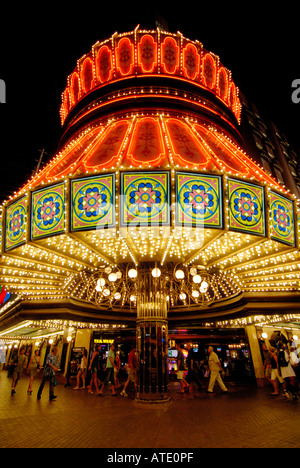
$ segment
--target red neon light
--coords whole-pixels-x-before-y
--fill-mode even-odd
[[[200,137],[202,137],[210,149],[210,153],[213,160],[219,168],[236,174],[250,176],[251,172],[249,171],[249,167],[221,141],[216,139],[215,133],[199,125],[194,125]],[[236,146],[234,150],[237,150]]]
[[[82,158],[85,154],[84,150],[91,144],[96,135],[99,135],[99,127],[89,133],[82,136],[77,143],[75,147],[64,151],[60,158],[53,164],[50,163],[50,167],[48,166],[46,167],[47,171],[46,173],[42,172],[41,175],[41,179],[52,180],[55,178],[60,178],[68,176],[70,174],[74,174],[80,166]]]
[[[229,92],[229,103],[232,110],[235,111],[236,101],[237,98],[236,93],[236,88],[234,83],[232,82],[231,81]]]
[[[212,89],[215,87],[216,81],[216,66],[215,61],[211,55],[211,54],[207,53],[204,58],[203,61],[203,75],[204,81],[206,86]]]
[[[83,64],[81,72],[81,82],[83,90],[85,93],[89,92],[92,88],[94,78],[93,75],[93,63],[91,59],[90,58],[86,58]]]
[[[116,64],[117,68],[121,75],[125,76],[131,74],[133,70],[134,66],[134,46],[132,42],[131,42],[129,38],[122,38],[119,42],[116,51]]]
[[[239,121],[241,107],[237,92],[229,89],[229,78],[228,71],[215,59],[213,54],[206,51],[202,60],[201,47],[178,34],[172,36],[162,33],[162,40],[159,44],[154,33],[150,31],[128,33],[128,36],[122,35],[113,36],[110,42],[106,41],[106,45],[95,44],[92,53],[82,59],[83,67],[80,62],[78,67],[68,79],[70,94],[69,104],[61,108],[61,121],[64,122],[68,114],[81,97],[99,84],[103,84],[129,76],[137,73],[157,76],[157,74],[171,74],[188,81],[193,81],[195,85],[199,83],[215,92],[228,106]],[[111,42],[115,42],[115,48],[111,47]],[[133,33],[138,40],[133,41]],[[61,100],[66,100],[64,92]]]
[[[180,50],[177,44],[175,39],[171,37],[167,37],[161,45],[161,62],[165,73],[171,74],[175,74],[179,67],[179,60]]]
[[[70,92],[71,102],[72,106],[75,105],[79,98],[79,77],[77,72],[74,72],[71,77],[70,88]]]
[[[154,69],[158,62],[157,55],[157,44],[154,39],[151,35],[144,35],[138,45],[138,61],[143,73],[153,73]]]
[[[98,79],[101,83],[104,83],[111,80],[113,72],[112,51],[106,46],[102,46],[99,50],[97,55],[96,62],[96,72]]]
[[[116,165],[126,137],[130,121],[124,120],[108,127],[108,128],[101,137],[96,139],[96,142],[89,151],[83,160],[81,164],[85,171],[98,169],[109,168]]]
[[[188,44],[185,48],[183,52],[183,67],[184,75],[188,78],[192,80],[195,80],[199,73],[200,63],[200,56],[195,45],[191,44]]]
[[[197,139],[195,137],[187,125],[179,120],[175,119],[168,119],[166,122],[166,126],[169,137],[169,140],[173,150],[174,162],[184,166],[193,167],[207,167],[210,158],[202,150]]]
[[[130,165],[148,167],[149,165],[156,166],[169,163],[166,155],[166,151],[163,142],[163,137],[161,127],[159,121],[151,117],[147,117],[138,120],[135,125],[127,153],[123,160],[123,165],[125,161]]]
[[[221,67],[218,74],[219,78],[218,83],[218,93],[223,101],[226,101],[228,96],[228,77],[226,72],[224,68],[222,67]]]

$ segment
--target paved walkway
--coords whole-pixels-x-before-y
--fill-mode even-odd
[[[7,373],[3,371],[0,374],[0,447],[43,448],[63,447],[68,448],[186,448],[300,448],[300,401],[287,400],[282,397],[273,398],[270,394],[271,388],[258,389],[250,386],[239,386],[228,383],[229,394],[220,394],[208,395],[204,392],[197,392],[182,396],[177,393],[178,389],[177,383],[171,383],[171,402],[163,404],[143,404],[135,402],[131,393],[128,399],[120,397],[113,398],[108,388],[104,398],[88,394],[86,390],[75,391],[60,384],[56,387],[57,400],[49,403],[47,383],[41,400],[37,401],[36,397],[39,381],[34,381],[34,392],[32,396],[26,395],[28,381],[25,376],[18,384],[16,394],[12,397],[10,393],[11,379],[7,379]]]

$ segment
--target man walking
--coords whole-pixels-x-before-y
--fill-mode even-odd
[[[107,374],[105,380],[102,385],[101,389],[98,395],[102,397],[104,396],[103,393],[104,388],[108,383],[110,381],[112,385],[111,387],[112,391],[112,396],[117,396],[117,394],[115,388],[114,369],[118,367],[116,366],[115,361],[115,344],[113,343],[108,354],[106,366],[107,370]]]
[[[209,385],[207,391],[207,393],[213,393],[214,386],[216,381],[217,381],[222,391],[222,393],[227,393],[228,391],[221,377],[220,372],[222,370],[221,366],[220,361],[217,355],[213,350],[213,347],[210,346],[208,349],[209,356],[209,360],[210,378]]]
[[[201,391],[202,387],[200,380],[197,374],[195,363],[194,354],[194,352],[190,344],[187,345],[188,354],[187,361],[186,361],[188,368],[188,374],[186,380],[189,385],[193,380],[196,384],[198,390]]]
[[[49,401],[53,401],[57,398],[54,394],[54,390],[55,372],[60,371],[57,367],[57,358],[58,350],[56,346],[53,346],[52,351],[48,354],[44,370],[43,379],[37,394],[37,399],[40,400],[46,381],[49,380]]]

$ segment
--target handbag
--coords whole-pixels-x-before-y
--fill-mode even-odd
[[[182,380],[183,378],[184,372],[180,370],[177,372],[177,378],[178,380]]]

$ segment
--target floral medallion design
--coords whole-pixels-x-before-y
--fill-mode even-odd
[[[273,192],[270,192],[270,208],[271,212],[270,225],[270,230],[272,238],[281,241],[290,245],[294,245],[295,241],[294,224],[294,211],[293,202]]]
[[[7,208],[6,217],[6,250],[9,250],[20,245],[26,241],[26,237],[27,227],[26,229],[27,221],[27,199],[23,198]]]
[[[264,235],[265,231],[264,197],[264,191],[262,187],[242,182],[232,179],[228,179],[229,213],[229,227],[234,229],[248,232],[253,234]]]
[[[106,215],[107,201],[107,195],[104,193],[99,193],[100,189],[97,187],[88,187],[85,193],[81,192],[83,196],[79,198],[78,203],[78,209],[85,211],[86,217],[98,216],[101,211]]]
[[[65,226],[65,184],[63,183],[32,193],[32,214],[31,237],[32,239],[36,239],[50,235],[58,234],[64,232]]]
[[[196,225],[199,227],[221,227],[222,223],[222,207],[220,202],[221,184],[221,179],[217,176],[194,175],[185,173],[177,173],[176,188],[177,195],[176,220],[178,225]]]
[[[110,175],[94,177],[90,178],[73,180],[71,185],[72,193],[72,203],[71,228],[73,231],[80,230],[86,230],[98,228],[111,227],[115,225],[114,214],[114,196],[115,176],[111,173]]]
[[[59,211],[63,208],[62,207],[59,201],[58,202],[56,197],[55,201],[53,196],[48,197],[50,198],[45,198],[42,202],[42,206],[39,207],[37,211],[37,216],[38,220],[41,220],[43,225],[46,226],[51,225],[55,222],[55,218],[59,215]]]
[[[134,204],[138,205],[138,209],[140,213],[148,212],[149,214],[153,209],[155,204],[161,204],[161,190],[155,190],[153,186],[154,184],[158,188],[157,184],[153,183],[148,182],[148,183],[141,182],[138,186],[138,191],[130,191],[130,201],[134,206]]]
[[[122,173],[122,184],[121,195],[122,199],[121,210],[121,226],[127,226],[132,223],[144,225],[158,225],[169,224],[170,215],[169,198],[169,173],[159,172],[155,173],[147,173],[143,176],[139,173]]]

